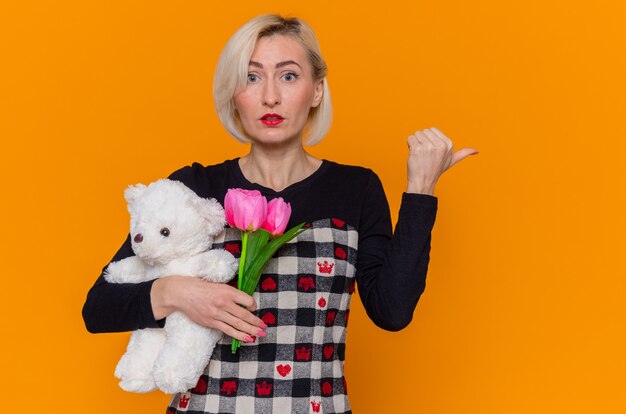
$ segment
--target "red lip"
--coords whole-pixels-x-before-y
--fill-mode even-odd
[[[283,117],[277,114],[271,113],[267,113],[269,114],[262,115],[264,116],[260,119],[263,124],[270,127],[274,127],[278,125],[284,121]]]
[[[271,113],[267,113],[261,117],[261,120],[265,120],[268,118],[275,118],[280,120],[284,119],[283,117],[277,114]]]

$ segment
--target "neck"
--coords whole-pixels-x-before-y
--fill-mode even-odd
[[[304,179],[310,175],[318,169],[322,162],[305,151],[302,145],[295,146],[290,148],[270,148],[252,143],[249,154],[239,159],[239,165],[244,175],[249,182],[256,183],[279,192],[291,185]]]

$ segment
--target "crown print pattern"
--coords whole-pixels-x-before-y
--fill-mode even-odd
[[[185,412],[192,414],[219,413],[351,413],[344,374],[345,339],[351,296],[354,291],[354,280],[358,241],[356,229],[338,217],[307,223],[307,230],[282,247],[268,263],[254,294],[259,309],[254,313],[268,325],[266,337],[257,337],[255,342],[242,344],[237,354],[232,354],[230,348],[231,337],[225,336],[216,347],[209,364],[195,387],[190,392],[174,395],[166,412],[171,413]],[[227,228],[214,242],[214,248],[224,248],[238,257],[240,250],[240,234],[238,230]]]

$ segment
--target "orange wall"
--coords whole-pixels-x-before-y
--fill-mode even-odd
[[[2,412],[89,413],[163,413],[168,398],[161,394],[137,395],[121,392],[112,374],[129,334],[91,335],[85,331],[80,313],[86,292],[126,236],[128,221],[122,191],[128,184],[153,181],[190,162],[215,163],[247,152],[223,131],[212,107],[211,82],[218,54],[229,36],[247,19],[262,12],[280,12],[303,17],[316,29],[330,69],[329,81],[336,110],[332,133],[312,151],[317,156],[374,168],[385,184],[394,217],[405,181],[406,136],[418,129],[437,126],[460,148],[468,145],[481,151],[447,171],[436,188],[439,204],[427,288],[410,327],[397,334],[374,328],[355,296],[349,331],[346,370],[355,413],[626,413],[625,383],[626,362],[624,250],[624,197],[626,33],[623,28],[626,12],[623,1],[415,1],[355,2],[323,0],[312,3],[276,0],[267,8],[266,2],[156,1],[6,1],[0,8],[0,121],[2,185],[1,221],[2,265]]]

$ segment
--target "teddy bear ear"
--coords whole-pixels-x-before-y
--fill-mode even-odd
[[[208,231],[214,236],[220,233],[226,224],[225,213],[223,208],[219,202],[215,199],[197,198],[194,204],[198,212],[207,223]]]
[[[130,207],[136,200],[138,198],[144,193],[147,187],[146,185],[142,184],[138,184],[136,185],[132,185],[127,188],[124,193],[125,198],[128,205]]]

